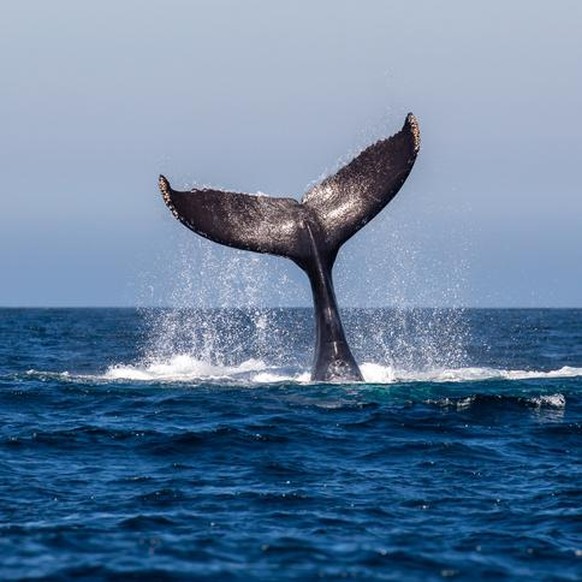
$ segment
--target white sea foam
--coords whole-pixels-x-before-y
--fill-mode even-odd
[[[546,408],[564,409],[566,405],[566,399],[564,395],[559,393],[548,395],[542,395],[535,397],[531,398],[531,403],[535,405],[538,408]]]
[[[108,369],[102,378],[108,380],[183,382],[189,383],[203,381],[227,381],[262,384],[283,383],[287,382],[300,383],[310,383],[310,375],[308,371],[268,366],[263,360],[249,359],[236,366],[223,366],[209,363],[186,354],[180,354],[163,361],[154,361],[129,365],[116,365]],[[582,368],[566,367],[550,371],[510,370],[481,367],[447,368],[418,371],[398,369],[393,367],[375,363],[362,363],[361,369],[365,384],[385,384],[426,382],[441,383],[476,382],[490,380],[520,380],[570,378],[582,376]]]
[[[244,362],[237,366],[219,366],[197,359],[185,354],[174,356],[166,361],[157,361],[132,365],[116,365],[108,369],[103,378],[110,380],[160,381],[179,382],[190,382],[200,380],[212,380],[239,379],[247,377],[251,379],[266,369],[265,363],[259,360],[252,359]]]
[[[582,368],[569,367],[567,366],[553,371],[510,370],[482,367],[471,367],[452,369],[447,368],[424,371],[412,371],[400,370],[387,366],[371,363],[365,363],[360,366],[366,383],[373,383],[388,384],[398,382],[460,382],[481,381],[497,379],[512,380],[567,378],[582,376]]]

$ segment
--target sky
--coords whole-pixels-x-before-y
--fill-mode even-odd
[[[27,0],[0,3],[0,161],[0,306],[263,305],[310,305],[308,280],[290,261],[221,247],[194,235],[176,221],[161,202],[156,177],[163,172],[178,190],[206,184],[238,191],[300,198],[308,186],[338,168],[369,143],[398,131],[410,110],[419,118],[423,144],[414,169],[395,201],[342,248],[334,273],[340,305],[512,307],[582,307],[582,200],[579,169],[582,163],[582,3],[576,0],[446,1],[331,0],[282,2],[267,0],[103,0],[96,2]]]

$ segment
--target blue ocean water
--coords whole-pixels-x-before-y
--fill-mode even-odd
[[[313,336],[310,310],[264,310],[0,309],[0,580],[313,580],[317,579],[398,580],[484,579],[507,580],[582,580],[582,310],[353,310],[345,312],[348,335],[367,382],[359,384],[318,384],[308,382]]]

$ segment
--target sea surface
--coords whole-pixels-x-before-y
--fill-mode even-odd
[[[582,580],[582,310],[348,310],[344,313],[347,332],[366,382],[325,384],[309,382],[314,323],[309,309],[250,310],[4,309],[0,311],[0,580],[9,580],[469,580]]]

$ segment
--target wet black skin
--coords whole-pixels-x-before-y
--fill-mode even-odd
[[[291,198],[273,198],[205,188],[182,192],[173,190],[165,177],[160,176],[159,185],[165,202],[176,218],[199,235],[228,246],[286,257],[294,261],[308,276],[313,294],[316,328],[315,356],[311,375],[313,381],[362,381],[362,375],[348,345],[340,318],[333,285],[332,270],[339,248],[392,200],[410,173],[420,147],[419,125],[413,115],[409,113],[401,131],[368,147],[336,173],[307,191],[300,202]]]

